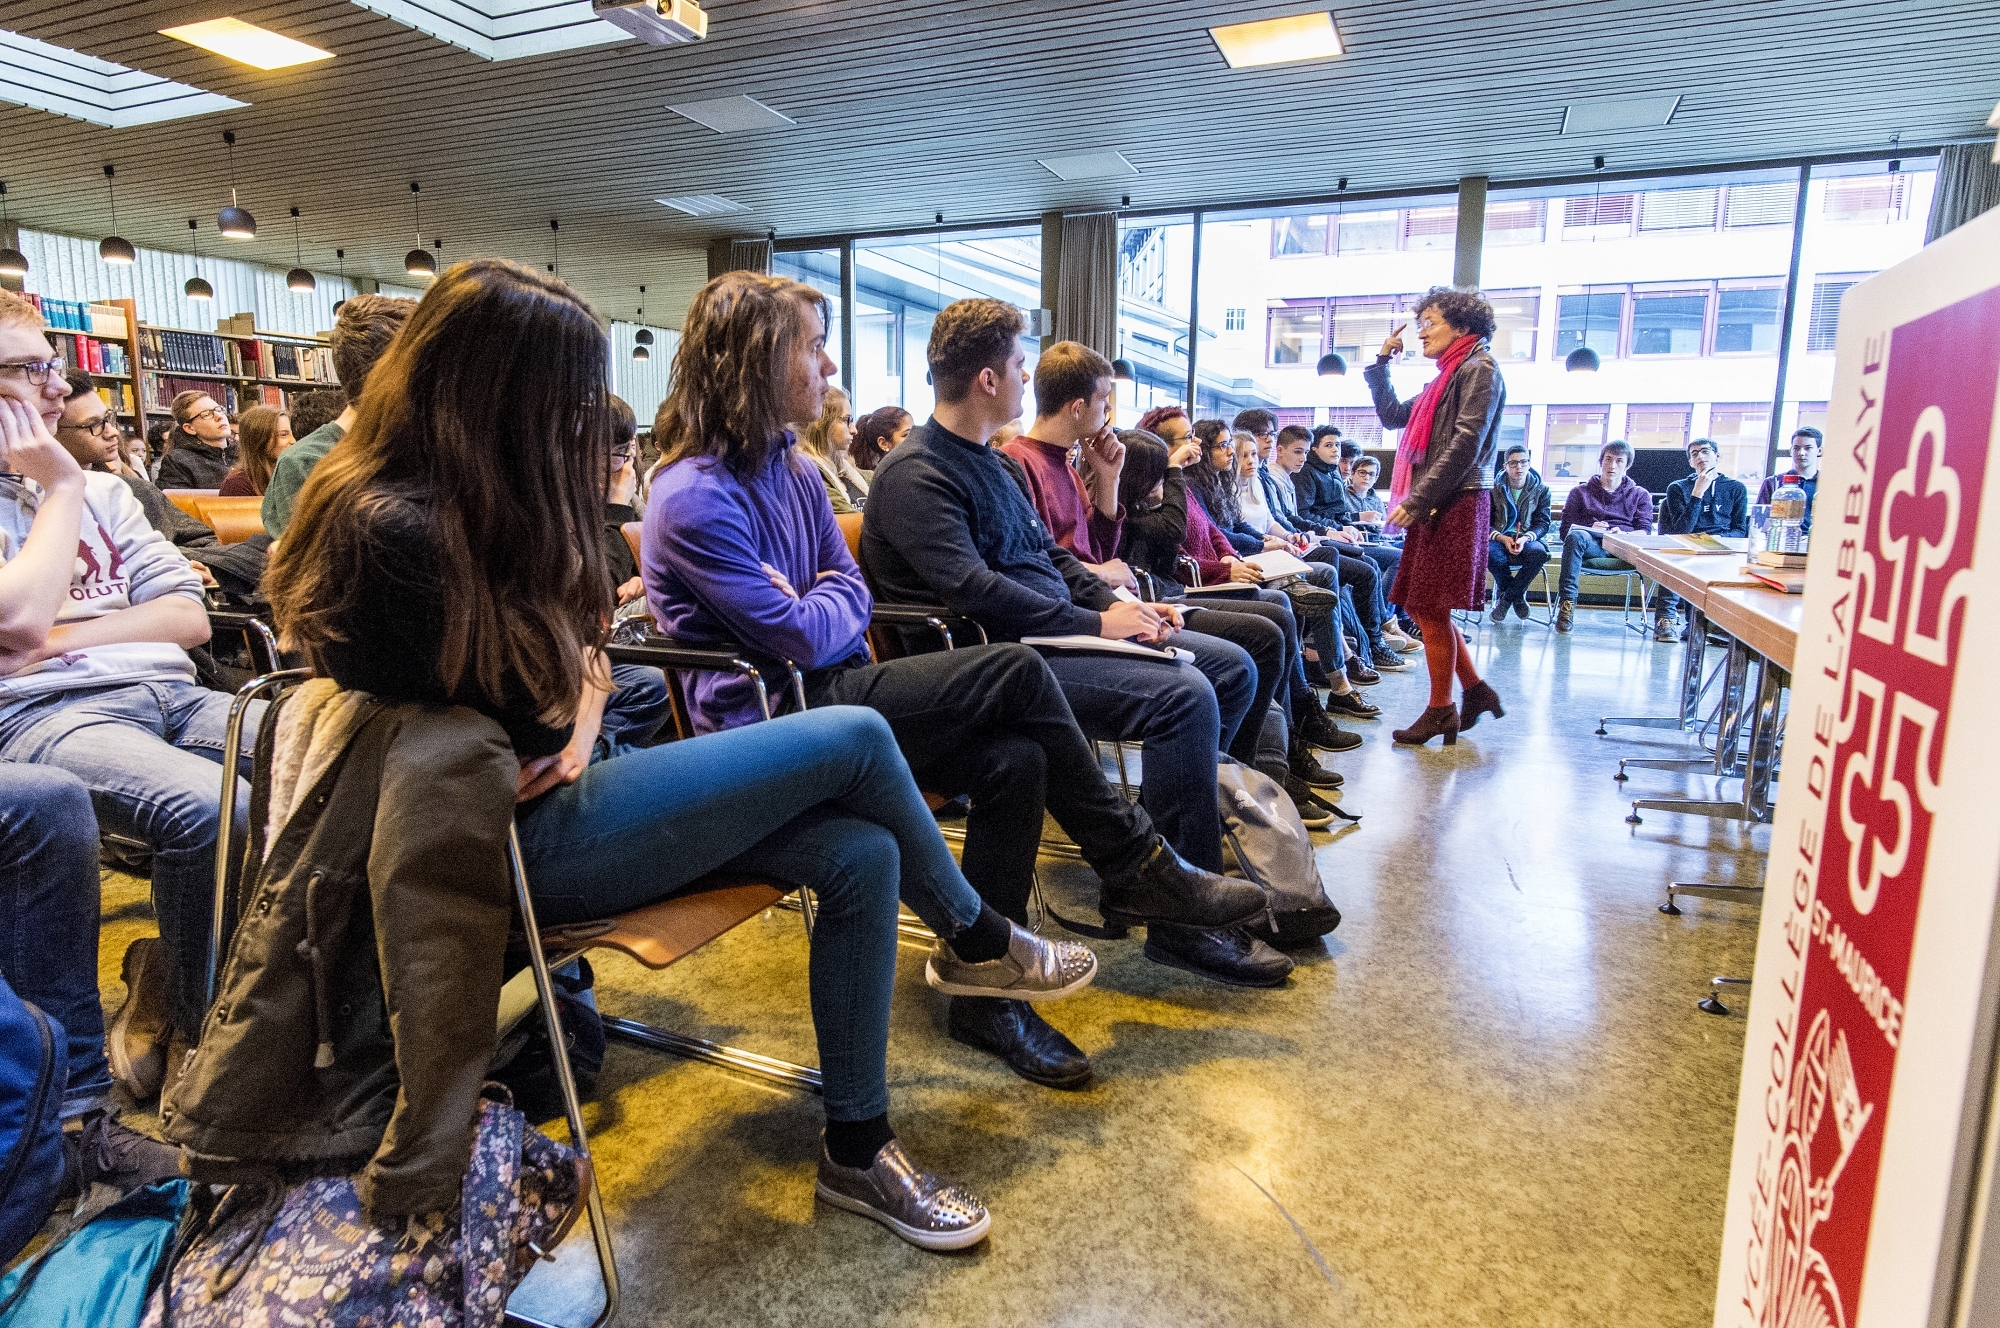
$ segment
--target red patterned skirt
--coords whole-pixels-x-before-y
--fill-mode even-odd
[[[1452,499],[1432,522],[1413,525],[1407,532],[1399,570],[1389,598],[1413,616],[1436,617],[1457,609],[1478,610],[1484,606],[1490,524],[1490,496],[1485,489],[1465,489]]]

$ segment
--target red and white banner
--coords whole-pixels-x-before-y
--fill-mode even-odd
[[[1959,1264],[1960,1219],[1991,1063],[1980,1014],[2000,889],[2000,746],[1992,702],[2000,692],[2000,467],[1989,471],[2000,427],[2000,211],[1967,225],[1845,294],[1820,478],[1746,1041],[1715,1320],[1719,1328],[1875,1328],[1943,1322]]]

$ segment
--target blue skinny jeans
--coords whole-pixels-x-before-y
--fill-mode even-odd
[[[951,856],[883,717],[869,708],[834,706],[596,760],[578,780],[523,806],[516,821],[538,920],[549,924],[600,919],[675,895],[714,872],[756,875],[813,891],[817,904],[807,982],[830,1121],[864,1121],[888,1112],[886,1061],[891,993],[896,963],[898,897],[941,937],[955,936],[980,916],[981,902]]]

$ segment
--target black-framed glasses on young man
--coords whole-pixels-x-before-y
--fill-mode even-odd
[[[191,423],[211,416],[219,420],[226,419],[226,413],[221,407],[212,405],[211,407],[193,413],[187,418],[186,423]]]
[[[118,439],[123,438],[123,432],[118,425],[115,416],[107,414],[94,423],[86,425],[58,423],[57,431],[69,430],[76,433],[87,435],[99,435],[107,438]]]
[[[612,458],[620,463],[631,460],[636,456],[636,450],[630,446],[616,449],[612,453]]]
[[[21,373],[31,386],[45,386],[51,375],[61,376],[66,363],[60,356],[50,359],[22,362],[0,363],[0,371],[8,374]]]

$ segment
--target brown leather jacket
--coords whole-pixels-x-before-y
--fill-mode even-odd
[[[1405,502],[1421,521],[1429,522],[1462,491],[1484,489],[1492,484],[1492,465],[1505,403],[1505,385],[1488,345],[1482,341],[1457,368],[1438,402],[1426,455],[1413,469],[1410,492]],[[1398,401],[1389,377],[1387,359],[1379,359],[1363,371],[1378,417],[1385,428],[1404,428],[1415,402]]]
[[[161,1114],[166,1138],[183,1146],[183,1169],[198,1182],[230,1183],[358,1172],[358,1191],[373,1218],[445,1210],[455,1206],[472,1145],[479,1092],[494,1051],[496,1014],[512,900],[505,855],[518,785],[518,760],[498,723],[467,708],[369,698],[344,747],[303,794],[265,857],[275,735],[288,695],[269,709],[260,734],[251,812],[250,861],[226,964],[198,1044]]]

